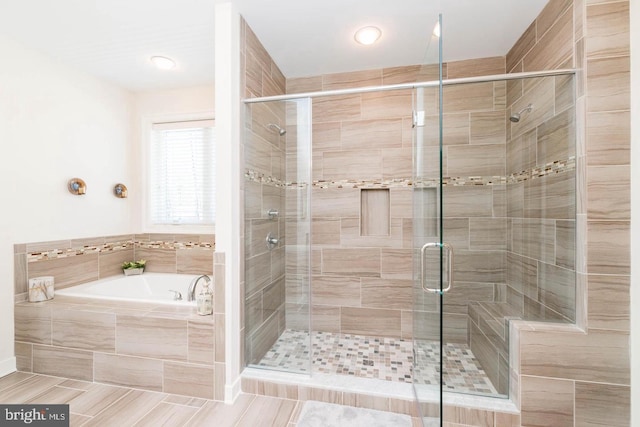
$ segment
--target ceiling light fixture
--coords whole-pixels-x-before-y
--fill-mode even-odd
[[[368,26],[360,29],[355,33],[354,37],[357,42],[363,45],[370,45],[374,43],[381,37],[382,33],[380,29],[374,26]]]
[[[165,70],[169,70],[175,68],[176,66],[176,62],[171,59],[166,57],[160,56],[152,56],[151,58],[151,62],[159,69]]]

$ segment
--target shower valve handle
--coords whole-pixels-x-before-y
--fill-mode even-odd
[[[273,249],[278,244],[279,240],[279,238],[274,236],[270,233],[269,233],[266,238],[266,243],[269,250]]]

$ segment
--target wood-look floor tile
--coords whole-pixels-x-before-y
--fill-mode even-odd
[[[289,422],[296,405],[296,401],[266,396],[256,396],[238,423],[237,427],[253,427],[257,425],[272,426],[284,426]]]
[[[136,427],[141,427],[145,426],[152,427],[165,426],[170,427],[183,425],[197,412],[197,408],[161,402],[156,406],[134,425]]]
[[[34,376],[34,375],[30,373],[20,372],[15,372],[0,378],[0,391],[11,387],[11,388],[20,383]]]
[[[92,384],[90,388],[83,394],[69,402],[71,411],[81,415],[94,416],[127,394],[131,390],[126,388],[111,386],[100,384]]]
[[[66,388],[64,387],[54,386],[33,398],[24,403],[43,404],[66,404],[73,399],[78,396],[84,393],[84,391],[75,389]]]
[[[87,421],[91,419],[92,418],[84,415],[77,414],[72,412],[70,414],[70,427],[79,427],[86,423]]]
[[[177,395],[169,394],[164,400],[164,402],[169,403],[200,408],[208,401],[205,399],[197,398],[186,396]]]
[[[195,427],[209,425],[214,425],[217,427],[235,427],[255,397],[252,395],[243,394],[235,401],[234,405],[226,405],[221,402],[216,402],[210,401],[205,404],[187,424],[187,426]]]
[[[23,403],[37,396],[52,387],[64,381],[64,379],[53,377],[37,375],[39,376],[33,376],[9,388],[4,389],[0,393],[0,401],[4,404],[16,404]]]
[[[126,426],[131,426],[143,418],[146,414],[166,397],[166,394],[137,390],[131,390],[125,398],[119,400],[91,419],[83,426],[98,426],[102,427],[111,426],[117,427]]]

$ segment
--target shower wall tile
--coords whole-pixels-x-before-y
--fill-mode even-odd
[[[300,93],[320,91],[322,90],[322,76],[314,76],[312,77],[290,78],[286,78],[286,94]]]
[[[573,8],[571,7],[563,13],[551,27],[544,33],[538,32],[538,41],[524,58],[523,63],[524,71],[536,71],[557,68],[561,67],[566,61],[572,58],[573,50]],[[554,49],[548,49],[548,46],[554,46]]]
[[[630,387],[606,384],[602,384],[575,382],[575,425],[590,427],[602,425],[613,427],[621,427],[630,425],[630,409],[631,405],[630,396]]]
[[[575,155],[576,150],[575,135],[575,112],[573,107],[560,113],[538,126],[537,131],[537,165],[542,166],[555,161],[567,159]]]
[[[586,143],[587,159],[589,166],[608,165],[625,165],[629,164],[630,154],[630,115],[629,111],[617,111],[615,112],[607,112],[589,113],[586,117]]]
[[[361,289],[360,278],[356,277],[342,276],[313,276],[312,281],[313,285],[311,295],[313,304],[333,306],[348,306],[359,307],[361,304]]]
[[[28,292],[27,266],[26,253],[22,252],[23,253],[17,252],[14,255],[14,295],[16,295]]]
[[[358,71],[352,72],[338,73],[323,75],[322,79],[323,83],[323,90],[334,90],[352,88],[357,87],[378,86],[382,84],[382,69],[375,69],[373,70]]]
[[[494,83],[494,110],[503,110],[507,107],[506,100],[506,81],[498,81]]]
[[[381,231],[379,235],[365,235],[364,225],[360,219],[352,218],[344,218],[341,222],[341,246],[350,248],[364,247],[368,248],[375,247],[383,248],[387,247],[396,248],[401,248],[403,243],[402,236],[402,219],[398,218],[392,218],[389,224],[381,224],[388,229],[387,235],[383,235]]]
[[[630,37],[629,32],[630,21],[629,12],[629,1],[620,1],[618,2],[599,4],[592,4],[587,6],[587,24],[586,29],[589,39],[587,46],[587,58],[619,56],[624,56],[629,54]]]
[[[405,178],[411,176],[412,161],[413,161],[411,148],[391,148],[391,149],[382,149],[382,179],[399,178]]]
[[[587,253],[587,257],[588,263],[587,267],[588,273],[599,274],[630,274],[630,221],[588,221],[587,225],[588,229],[587,232],[589,237]]]
[[[378,308],[383,308],[401,310],[411,310],[413,301],[412,288],[413,280],[391,279],[384,279],[363,277],[361,280],[361,298],[363,307]]]
[[[607,166],[589,167],[587,171],[587,214],[590,219],[615,220],[623,220],[630,219],[630,199],[631,195],[629,190],[630,186],[630,166]]]
[[[523,57],[531,50],[536,43],[536,23],[534,20],[523,33],[506,55],[506,72],[518,72],[522,70],[514,70],[521,62]],[[513,103],[508,101],[508,104]]]
[[[381,278],[386,279],[403,279],[408,280],[412,278],[413,264],[413,251],[410,249],[391,249],[383,248],[381,251]]]
[[[535,167],[537,162],[536,156],[537,146],[537,128],[535,128],[509,141],[506,146],[506,156],[507,174],[518,173]],[[510,184],[510,186],[516,185],[518,184]]]
[[[345,121],[342,123],[341,134],[341,143],[343,150],[355,150],[389,148],[398,148],[402,147],[402,118],[386,118],[384,119]]]
[[[505,114],[504,110],[497,110],[499,111],[472,113],[470,115],[470,134],[469,136],[471,144],[502,144],[506,143],[506,131]]]
[[[457,252],[454,262],[454,266],[457,281],[487,283],[505,283],[506,269],[505,254],[501,251],[484,251],[462,250]]]
[[[630,276],[599,275],[591,274],[588,277],[588,304],[587,308],[588,318],[588,328],[629,331],[630,329]]]
[[[341,307],[341,332],[347,334],[354,334],[380,336],[397,337],[401,337],[401,314],[399,310],[382,309],[347,307]]]
[[[567,219],[571,219],[575,218],[575,197],[568,197],[566,196],[574,193],[575,185],[575,174],[567,172],[562,174],[548,175],[544,177],[526,182],[524,192],[524,216],[528,218]]]
[[[402,117],[411,116],[412,112],[412,90],[396,90],[394,91],[364,93],[362,95],[362,109],[361,111],[363,119],[388,119],[391,117]]]
[[[505,73],[505,56],[498,56],[496,57],[482,58],[476,59],[453,61],[447,63],[447,78],[450,79],[479,76],[503,74]]]
[[[447,292],[443,309],[447,313],[467,315],[469,304],[479,301],[494,301],[494,286],[491,284],[481,283],[463,282],[456,280],[451,290]]]
[[[443,232],[445,241],[453,246],[455,251],[463,249],[470,249],[470,229],[469,225],[471,220],[470,218],[447,218],[444,224],[444,230]],[[478,219],[481,221],[485,219]]]
[[[344,96],[324,97],[314,99],[313,104],[313,123],[332,122],[347,120],[359,120],[361,117],[361,97],[358,95],[342,95]]]
[[[453,111],[457,112],[470,111],[492,110],[494,105],[493,100],[493,82],[481,83],[445,86],[443,96],[443,107],[444,111]]]
[[[538,378],[525,375],[521,377],[522,419],[522,425],[549,426],[572,425],[574,414],[574,385],[573,381],[561,380],[546,378]]]
[[[506,250],[506,218],[469,218],[469,248],[475,250]]]
[[[341,333],[341,308],[337,306],[330,306],[312,305],[312,315],[311,320],[314,330],[338,333]],[[308,329],[308,321],[304,324],[306,324]]]
[[[558,19],[572,4],[572,0],[551,0],[541,12],[536,19],[538,39],[540,39],[553,25]]]
[[[444,209],[448,217],[491,217],[493,206],[493,198],[492,189],[488,186],[469,187],[465,186],[444,187]]]
[[[382,179],[382,154],[381,150],[351,150],[345,151],[325,152],[323,156],[323,180],[327,181],[336,180],[355,180],[378,179]]]
[[[538,301],[544,305],[572,320],[576,318],[575,308],[576,294],[576,282],[575,271],[555,266],[555,265],[538,262]]]
[[[381,263],[380,256],[380,249],[371,249],[364,248],[360,249],[322,249],[322,273],[332,275],[365,276],[380,277],[380,267]]]
[[[610,111],[625,110],[629,110],[630,106],[630,58],[626,56],[624,57],[600,58],[589,59],[587,62],[587,85],[588,89],[587,100],[587,113]]]
[[[459,145],[455,146],[447,147],[447,171],[448,176],[503,176],[505,173],[505,152],[504,145],[500,144],[487,144],[485,145],[475,145],[463,146]]]
[[[383,74],[383,84],[386,85],[408,83],[412,83],[417,82],[423,67],[418,65],[413,65],[409,66],[405,66],[385,68],[382,70]],[[433,71],[431,78],[439,79],[437,70],[434,74]],[[423,68],[427,68],[427,65]]]
[[[576,220],[559,220],[556,221],[555,256],[555,264],[562,267],[575,270],[576,238]]]
[[[324,217],[337,218],[346,217],[357,218],[360,214],[360,189],[345,188],[339,189],[330,188],[328,189],[313,189],[312,194],[312,210],[314,217]]]

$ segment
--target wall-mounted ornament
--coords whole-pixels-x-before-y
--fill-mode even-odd
[[[68,181],[68,189],[71,194],[78,195],[82,195],[86,194],[86,185],[85,183],[82,179],[78,178],[73,178]]]
[[[128,196],[128,191],[127,187],[123,184],[119,183],[114,186],[114,195],[119,198],[127,198]]]

